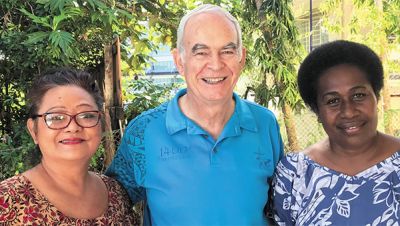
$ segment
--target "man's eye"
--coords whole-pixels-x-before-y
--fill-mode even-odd
[[[222,54],[231,55],[232,55],[236,53],[234,50],[224,50],[223,52],[222,50]]]
[[[198,56],[202,56],[207,55],[207,52],[201,51],[197,51],[199,52],[195,52],[194,55]]]

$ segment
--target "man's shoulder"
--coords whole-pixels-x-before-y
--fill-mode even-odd
[[[165,120],[166,111],[167,111],[168,102],[166,102],[154,108],[147,110],[143,112],[139,115],[130,121],[127,127],[128,131],[131,128],[139,126],[143,128],[151,122],[155,120]]]
[[[167,107],[169,102],[165,102],[160,105],[154,108],[147,110],[143,112],[138,116],[134,119],[142,120],[144,118],[158,118],[161,116],[165,115],[166,111],[167,111]]]
[[[269,109],[263,106],[251,101],[244,99],[240,98],[240,101],[247,106],[251,111],[257,115],[260,115],[264,117],[270,117],[275,118],[275,116],[273,112]]]

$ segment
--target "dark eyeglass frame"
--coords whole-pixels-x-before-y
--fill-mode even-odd
[[[30,118],[35,119],[39,117],[43,117],[43,119],[45,122],[46,126],[50,129],[55,130],[59,130],[67,128],[70,124],[73,119],[77,125],[83,128],[91,128],[97,126],[101,118],[102,114],[102,112],[100,111],[94,110],[92,111],[83,111],[76,114],[72,115],[62,112],[47,112],[43,114],[37,114],[32,116],[32,117]],[[52,114],[61,114],[69,116],[69,121],[66,125],[66,126],[58,128],[51,128],[48,123],[46,119],[46,116]],[[76,120],[76,116],[77,116],[83,113],[89,113],[87,112],[96,113],[98,114],[98,118],[96,124],[92,126],[83,126]]]

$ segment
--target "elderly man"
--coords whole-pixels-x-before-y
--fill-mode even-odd
[[[173,52],[174,60],[178,70],[187,83],[187,89],[180,90],[172,100],[152,110],[145,112],[130,122],[118,151],[107,173],[121,182],[128,192],[133,202],[145,200],[147,204],[147,219],[154,225],[266,225],[266,220],[263,216],[263,208],[268,200],[269,180],[273,173],[276,165],[283,154],[283,147],[278,125],[273,113],[265,108],[241,99],[233,91],[245,62],[246,51],[242,46],[240,26],[235,18],[220,7],[212,5],[203,5],[186,14],[179,23],[177,48]]]

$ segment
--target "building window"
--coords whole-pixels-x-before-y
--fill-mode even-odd
[[[310,50],[310,19],[309,15],[306,15],[301,17],[296,20],[296,24],[300,34],[301,40],[302,45],[309,51],[329,41],[328,36],[329,38],[328,33],[326,29],[322,26],[322,15],[321,13],[317,11],[318,12],[313,12],[312,17],[312,33],[311,37],[312,39],[311,41],[312,45]]]

